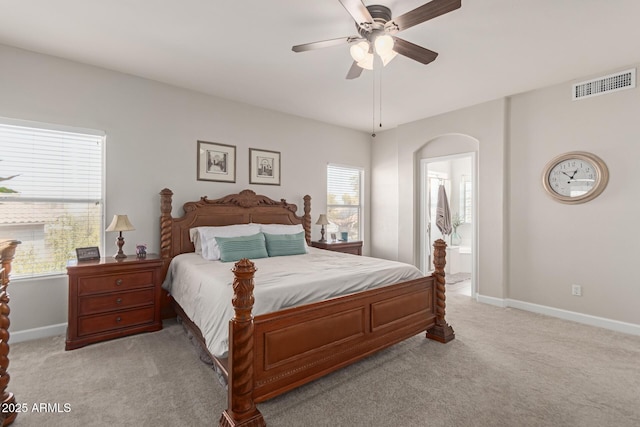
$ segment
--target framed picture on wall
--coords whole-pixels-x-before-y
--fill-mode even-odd
[[[197,180],[206,181],[214,181],[236,183],[236,147],[231,145],[202,141],[198,141],[197,166]]]
[[[280,152],[265,150],[249,148],[250,162],[249,166],[250,172],[250,184],[281,185],[281,156]]]

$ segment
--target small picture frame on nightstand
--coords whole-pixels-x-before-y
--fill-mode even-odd
[[[85,247],[81,248],[76,248],[77,261],[81,261],[94,260],[100,259],[100,253],[98,247]]]

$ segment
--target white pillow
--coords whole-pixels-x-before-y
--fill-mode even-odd
[[[200,237],[200,230],[211,229],[242,229],[247,226],[252,224],[236,224],[238,225],[222,226],[204,226],[196,227],[189,229],[190,240],[194,245],[196,255],[197,254],[201,254],[203,245]]]
[[[291,225],[281,224],[260,224],[260,228],[263,233],[278,235],[297,234],[305,231],[302,224]],[[309,250],[305,237],[304,242],[305,250],[308,254]]]
[[[216,260],[220,259],[220,250],[216,241],[215,237],[239,237],[253,235],[260,232],[260,226],[256,224],[236,224],[238,225],[220,226],[198,227],[190,229],[190,233],[195,230],[193,240],[198,241],[199,245],[194,241],[194,246],[196,246],[196,253],[198,253],[198,245],[201,248],[200,255],[207,260]]]
[[[198,231],[198,227],[197,227],[189,229],[190,240],[194,245],[196,254],[200,254],[202,253],[202,249],[200,239],[199,237],[200,235]]]

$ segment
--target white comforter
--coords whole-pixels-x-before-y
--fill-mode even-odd
[[[253,315],[259,315],[352,293],[422,277],[422,273],[413,266],[397,262],[367,257],[351,255],[313,248],[309,248],[309,254],[267,258],[252,260],[256,266]],[[226,357],[228,349],[228,324],[234,314],[231,302],[233,294],[232,284],[234,276],[231,270],[235,264],[206,260],[194,253],[177,255],[171,263],[163,286],[181,306],[189,317],[201,330],[209,350],[215,356]]]

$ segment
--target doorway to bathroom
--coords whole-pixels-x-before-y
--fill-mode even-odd
[[[446,280],[446,291],[475,297],[476,287],[477,210],[476,205],[476,152],[471,152],[447,156],[421,159],[421,182],[420,249],[421,269],[425,272],[433,270],[433,241],[443,239],[447,245],[445,274]],[[436,225],[439,187],[443,185],[447,196],[452,228],[451,233],[445,236]]]

